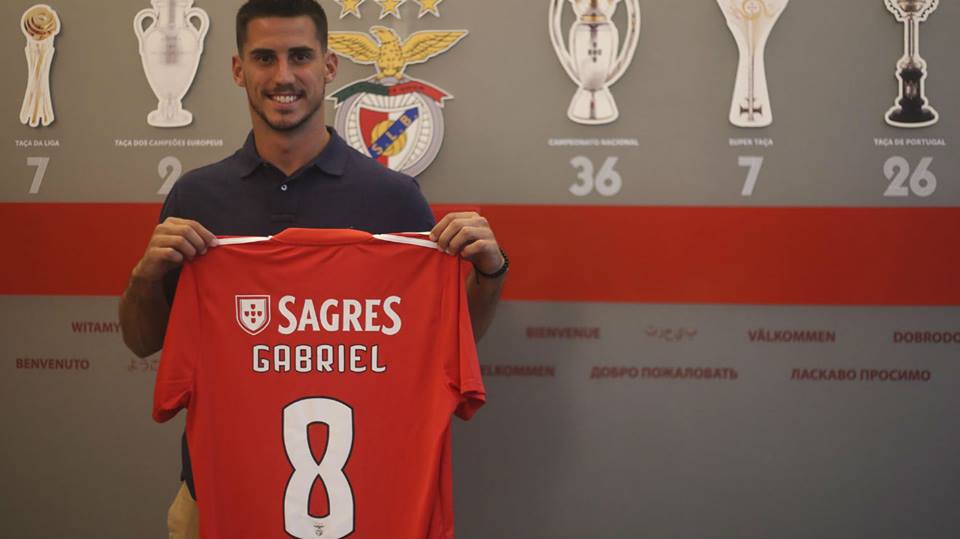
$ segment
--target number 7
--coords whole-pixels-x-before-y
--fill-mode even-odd
[[[36,194],[38,193],[47,169],[50,159],[49,157],[27,157],[27,165],[37,167],[31,186],[29,190],[29,194]]]
[[[751,196],[755,187],[763,161],[763,157],[759,156],[738,156],[738,165],[741,167],[748,167],[749,169],[747,175],[741,194],[746,197]]]

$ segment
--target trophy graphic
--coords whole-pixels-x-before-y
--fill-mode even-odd
[[[25,53],[28,66],[28,80],[24,99],[20,113],[20,122],[31,127],[48,126],[55,120],[49,82],[51,63],[55,52],[54,39],[61,29],[59,17],[53,9],[44,4],[38,4],[31,7],[21,16],[21,29],[26,39]]]
[[[896,19],[904,24],[904,56],[898,61],[896,76],[900,83],[900,90],[894,106],[885,114],[885,120],[891,126],[905,128],[915,128],[929,126],[935,124],[939,117],[937,111],[930,107],[924,92],[924,81],[927,75],[927,63],[919,56],[919,25],[937,8],[939,0],[885,0],[886,8],[895,15]]]
[[[772,113],[765,72],[764,49],[772,28],[787,5],[788,0],[717,0],[726,19],[728,27],[733,34],[739,50],[739,64],[729,116],[730,123],[740,127],[763,127],[772,124]]]
[[[618,108],[609,87],[619,80],[631,64],[639,40],[640,22],[639,0],[623,0],[626,6],[627,27],[624,43],[620,48],[620,35],[613,21],[613,17],[621,0],[550,0],[549,17],[549,27],[551,40],[560,62],[568,75],[579,87],[570,104],[567,115],[574,122],[587,125],[600,125],[614,122],[619,116]],[[563,6],[566,1],[570,3],[576,17],[565,43],[562,30]]]
[[[139,41],[139,49],[145,74],[151,88],[158,99],[158,108],[147,115],[149,125],[157,127],[180,127],[192,123],[192,114],[182,108],[182,100],[194,80],[203,48],[204,39],[210,24],[208,14],[200,8],[192,7],[194,0],[151,0],[152,7],[140,11],[134,19],[134,29]],[[152,23],[145,30],[143,24],[146,19],[152,19]],[[194,18],[199,22],[196,27],[193,22]]]

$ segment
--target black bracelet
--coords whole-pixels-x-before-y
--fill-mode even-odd
[[[477,274],[486,278],[498,278],[506,273],[509,267],[509,259],[506,253],[500,247],[500,252],[504,260],[502,265],[496,272],[492,273],[485,273],[475,266],[474,267]]]

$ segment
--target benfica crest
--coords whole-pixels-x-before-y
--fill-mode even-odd
[[[407,65],[424,62],[450,49],[468,34],[467,30],[415,32],[403,42],[394,30],[375,25],[370,31],[373,37],[358,32],[330,32],[329,45],[333,51],[358,63],[375,65],[377,72],[373,77],[352,83],[332,94],[329,98],[334,101],[336,110],[335,127],[350,145],[392,169],[414,176],[426,169],[439,153],[445,131],[442,110],[444,100],[454,97],[445,91],[426,82],[408,77],[403,73]]]
[[[237,295],[235,303],[236,305],[236,319],[238,323],[243,330],[251,335],[257,335],[265,329],[270,321],[270,296],[266,295]]]

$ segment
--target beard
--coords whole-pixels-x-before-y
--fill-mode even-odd
[[[250,92],[248,88],[248,102],[252,110],[262,119],[265,124],[275,131],[280,132],[289,132],[296,131],[309,121],[322,107],[322,100],[299,119],[289,121],[285,120],[278,122],[271,120],[267,115],[262,107],[258,106],[250,96]]]

